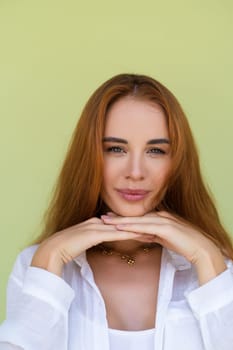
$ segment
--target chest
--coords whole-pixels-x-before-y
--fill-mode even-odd
[[[72,305],[69,315],[69,324],[74,326],[69,329],[72,344],[70,344],[69,350],[81,349],[90,350],[109,350],[109,339],[108,328],[112,328],[126,330],[138,330],[155,328],[155,349],[160,350],[169,350],[176,349],[183,350],[190,349],[188,350],[204,349],[198,323],[184,299],[184,288],[180,289],[181,285],[186,285],[185,290],[190,289],[190,282],[193,286],[193,281],[190,277],[190,270],[182,271],[174,276],[174,270],[172,266],[166,263],[165,256],[164,260],[161,264],[160,271],[152,271],[148,274],[142,271],[139,273],[135,273],[136,269],[129,271],[132,276],[132,281],[130,275],[118,270],[115,265],[108,264],[104,265],[104,269],[94,268],[99,264],[97,256],[92,264],[91,259],[89,259],[94,278],[103,300],[100,299],[92,281],[92,275],[87,284],[83,278],[76,275],[72,280],[73,287],[76,292],[76,298]],[[154,288],[156,291],[156,299],[157,299],[158,278],[160,283],[158,301],[154,299],[156,307],[152,306],[150,301],[147,305],[148,298],[143,299],[145,291],[153,296]],[[132,319],[137,317],[141,322],[138,327],[135,327],[135,323],[131,323]],[[131,303],[134,312],[129,318],[129,311],[128,307]],[[139,280],[141,285],[146,285],[144,290],[137,285]],[[143,307],[138,308],[138,305],[144,305],[146,312],[142,313]],[[135,296],[129,299],[126,294]],[[153,280],[154,286],[147,281]],[[120,284],[122,290],[117,290]],[[147,321],[153,319],[149,325]],[[153,317],[156,316],[156,325]],[[103,271],[105,277],[103,277],[101,271]],[[133,291],[130,286],[137,290]],[[142,299],[137,303],[138,298]],[[108,297],[110,292],[112,297]],[[112,305],[116,305],[115,310]],[[150,311],[154,308],[154,313]]]
[[[153,328],[155,327],[155,322],[157,299],[159,279],[159,269],[155,267],[147,268],[140,267],[140,268],[125,266],[118,269],[115,266],[114,270],[111,266],[105,266],[104,274],[101,270],[93,269],[95,281],[104,299],[108,323],[109,328],[125,330],[139,330]]]

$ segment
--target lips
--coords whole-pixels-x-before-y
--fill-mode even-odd
[[[144,190],[140,189],[120,189],[117,191],[125,194],[140,195],[144,195],[148,193],[149,191]]]
[[[149,191],[141,189],[117,189],[117,191],[121,196],[123,198],[128,201],[138,201],[142,200],[148,195]]]

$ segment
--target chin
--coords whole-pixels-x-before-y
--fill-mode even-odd
[[[138,208],[115,208],[117,209],[113,210],[114,213],[120,216],[127,217],[138,217],[143,216],[148,213],[151,212],[152,209]]]

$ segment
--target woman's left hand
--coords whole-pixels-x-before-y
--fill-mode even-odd
[[[130,231],[146,235],[145,236],[145,242],[155,242],[185,257],[190,262],[196,266],[200,284],[202,284],[215,277],[226,269],[226,267],[223,256],[220,250],[212,241],[190,224],[174,216],[167,212],[163,211],[164,212],[152,212],[140,217],[123,217],[108,215],[110,216],[102,216],[103,223],[115,225],[118,230]]]

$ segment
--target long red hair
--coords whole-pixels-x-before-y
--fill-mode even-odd
[[[103,172],[103,157],[102,142],[106,117],[108,110],[113,103],[123,97],[130,96],[159,104],[165,113],[171,144],[172,165],[171,171],[165,185],[158,195],[160,203],[156,210],[164,209],[176,215],[196,227],[217,244],[226,256],[233,258],[233,249],[231,240],[221,223],[213,200],[202,178],[197,149],[186,117],[179,103],[173,94],[159,82],[147,76],[132,74],[120,74],[108,80],[97,89],[90,98],[84,108],[72,138],[67,155],[58,179],[50,206],[47,212],[44,230],[35,243],[39,243],[53,234],[59,231],[101,214],[103,206],[100,195],[102,186]]]

